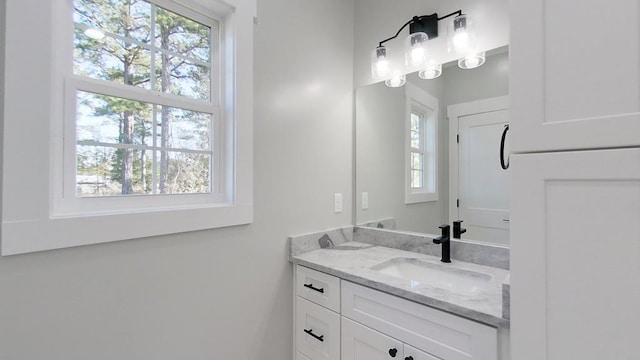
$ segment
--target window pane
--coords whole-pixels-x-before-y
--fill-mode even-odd
[[[424,158],[423,154],[417,153],[413,153],[412,151],[411,156],[411,169],[416,170],[422,170],[424,169],[423,162],[423,158]]]
[[[90,39],[80,28],[76,28],[74,40],[74,73],[82,76],[150,89],[150,74],[151,52],[147,49],[129,42],[107,36],[100,40]]]
[[[183,149],[194,150],[210,150],[210,128],[212,121],[212,115],[207,113],[203,113],[176,108],[164,107],[158,106],[158,113],[157,118],[158,128],[156,132],[159,138],[157,145],[163,148]]]
[[[423,188],[423,172],[420,170],[411,170],[411,188]]]
[[[211,100],[211,70],[209,66],[199,65],[182,58],[158,52],[156,55],[156,67],[157,71],[155,89],[164,92],[196,99],[201,100]]]
[[[411,140],[411,147],[415,149],[422,149],[420,139],[420,133],[418,132],[412,131],[410,132]]]
[[[151,7],[148,2],[140,0],[74,0],[74,22],[127,38],[147,43],[150,41]]]
[[[155,34],[156,32],[155,46],[165,49],[178,54],[198,60],[205,63],[211,63],[211,46],[210,42],[211,36],[211,28],[190,19],[157,6],[156,15]]]
[[[411,116],[411,129],[409,130],[419,132],[421,131],[421,117],[418,115],[414,113],[412,113]]]
[[[78,141],[93,141],[105,143],[112,143],[146,145],[152,146],[152,108],[150,104],[109,96],[79,91],[77,95],[76,136]]]
[[[147,150],[77,145],[76,192],[78,196],[82,197],[150,194],[152,190],[152,152]]]
[[[207,193],[211,191],[210,181],[211,167],[211,156],[207,154],[201,154],[169,151],[169,152],[162,151],[158,157],[160,161],[159,193],[164,194],[178,194]],[[165,165],[162,164],[166,161]]]

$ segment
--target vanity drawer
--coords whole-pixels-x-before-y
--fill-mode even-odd
[[[336,277],[323,273],[298,265],[296,268],[296,291],[297,295],[317,304],[325,307],[339,313],[340,311],[340,279]]]
[[[423,305],[346,281],[342,281],[342,315],[364,324],[438,358],[450,360],[497,360],[498,343],[497,338],[497,329],[469,320]]]
[[[299,353],[307,357],[311,360],[340,360],[340,315],[334,312],[310,302],[297,296],[296,311],[296,348]]]

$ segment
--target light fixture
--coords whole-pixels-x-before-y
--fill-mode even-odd
[[[452,22],[449,23],[448,28],[448,47],[450,52],[456,52],[461,54],[465,54],[470,51],[474,51],[477,44],[476,37],[476,33],[474,30],[472,19],[466,14],[460,14],[454,18]]]
[[[372,57],[371,68],[372,74],[373,79],[385,79],[391,74],[390,65],[387,56],[386,48],[384,46],[380,46],[373,50]]]
[[[406,82],[406,77],[401,70],[394,70],[391,75],[386,81],[385,79],[385,84],[389,87],[399,87],[403,86]]]
[[[438,22],[445,19],[455,16],[449,25],[448,38],[447,42],[449,52],[456,53],[459,57],[459,66],[464,69],[470,69],[484,64],[484,53],[477,52],[477,46],[476,35],[470,18],[460,10],[439,18],[437,13],[429,15],[415,16],[400,28],[395,35],[380,42],[373,52],[371,62],[372,77],[376,80],[384,79],[386,84],[393,87],[402,86],[407,79],[398,75],[416,71],[421,79],[434,79],[442,74],[442,64],[435,64],[431,57],[428,42],[438,37]],[[385,43],[398,37],[408,25],[411,32],[404,42],[405,60],[405,68],[395,69],[391,72],[392,65],[389,59]]]
[[[480,52],[478,53],[474,53],[459,59],[458,62],[458,66],[462,69],[471,69],[476,68],[480,66],[485,63],[486,56],[485,52]]]
[[[436,64],[438,65],[434,65],[428,66],[418,72],[419,77],[423,79],[434,79],[438,77],[442,74],[442,65],[440,64]]]
[[[96,40],[100,40],[104,38],[105,36],[104,32],[96,28],[87,28],[84,32],[85,35],[90,38]]]

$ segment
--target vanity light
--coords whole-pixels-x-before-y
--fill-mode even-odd
[[[429,66],[423,69],[418,72],[419,77],[423,79],[434,79],[438,77],[442,74],[442,64],[439,64],[435,65]]]
[[[448,27],[448,47],[450,52],[456,52],[461,54],[465,54],[475,50],[477,44],[476,33],[473,28],[473,23],[471,18],[467,14],[462,14],[455,17]]]
[[[387,79],[391,72],[390,69],[390,65],[386,54],[386,49],[384,46],[380,46],[373,50],[372,57],[372,61],[371,65],[372,77],[375,79]]]
[[[427,56],[428,52],[427,45],[428,37],[426,33],[422,32],[411,33],[406,39],[405,42],[405,63],[407,68],[416,70],[421,68],[426,65],[428,60]]]
[[[448,38],[447,42],[449,52],[454,52],[460,56],[458,63],[462,69],[471,69],[482,65],[485,60],[485,54],[477,52],[476,34],[473,28],[471,19],[460,10],[439,18],[437,13],[429,15],[415,16],[400,28],[395,35],[380,42],[373,52],[371,65],[372,77],[376,80],[384,79],[387,86],[396,87],[404,85],[406,78],[404,74],[415,71],[419,72],[419,77],[423,79],[434,79],[442,74],[442,64],[433,64],[429,54],[428,41],[438,37],[438,22],[453,16],[455,17],[448,27]],[[409,25],[410,33],[404,42],[405,58],[405,68],[391,71],[391,65],[387,56],[387,49],[383,44],[396,38]]]
[[[474,54],[465,57],[458,60],[458,66],[462,69],[471,69],[476,68],[480,66],[485,63],[486,56],[485,52],[482,52]]]
[[[389,87],[399,87],[403,86],[406,82],[406,77],[401,70],[394,70],[391,75],[386,81],[385,79],[385,84]]]

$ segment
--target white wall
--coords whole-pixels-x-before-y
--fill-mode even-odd
[[[351,224],[351,203],[346,200],[342,214],[333,214],[333,192],[343,192],[345,200],[352,197],[352,176],[353,2],[341,0],[260,0],[258,6],[259,21],[255,30],[255,199],[255,221],[253,225],[96,245],[0,258],[0,359],[17,360],[189,359],[276,360],[291,359],[292,303],[291,267],[287,260],[287,235]]]
[[[389,88],[383,83],[379,83],[357,88],[356,94],[356,224],[390,218],[395,219],[398,230],[436,234],[439,226],[447,221],[446,192],[440,191],[439,201],[410,204],[405,204],[405,129],[406,123],[405,88]],[[443,99],[443,82],[441,78],[425,82],[412,73],[408,81],[419,86],[437,99]],[[446,121],[443,104],[440,100],[438,120],[438,163],[442,164],[447,161],[446,148],[442,146],[442,138],[447,136],[441,129]],[[447,189],[448,173],[438,169],[438,189]],[[369,208],[363,211],[361,207],[361,192],[368,192],[369,200]]]
[[[354,50],[355,72],[355,86],[360,86],[372,83],[370,71],[370,60],[371,54],[380,41],[393,36],[402,25],[414,16],[426,15],[438,12],[439,17],[461,9],[475,20],[480,49],[493,49],[508,44],[509,24],[507,0],[408,0],[395,1],[383,0],[355,0],[356,7],[355,26],[355,46]],[[398,38],[385,44],[394,61],[404,61],[402,53],[403,41],[409,35],[409,30],[405,28]],[[446,21],[440,21],[439,26],[439,38],[432,40],[433,44],[440,48],[446,49]],[[439,52],[434,52],[435,56],[445,63],[453,60],[452,55]]]

